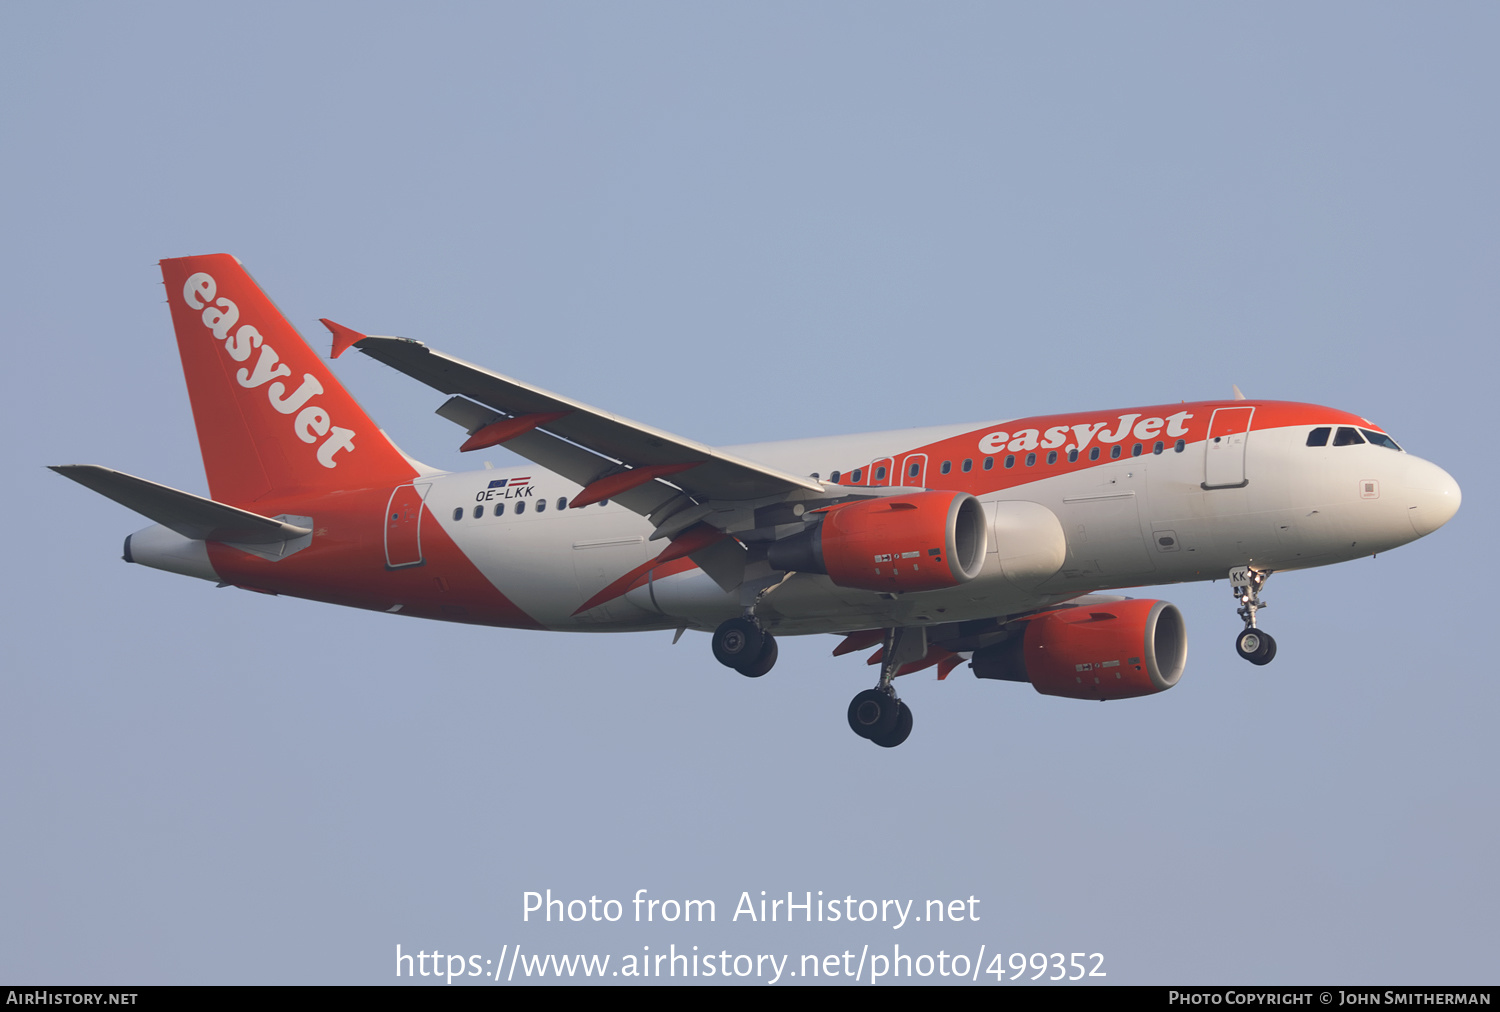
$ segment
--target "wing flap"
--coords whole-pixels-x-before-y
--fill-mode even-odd
[[[50,469],[192,540],[255,545],[266,545],[289,541],[312,533],[311,528],[291,524],[97,465],[61,465]]]

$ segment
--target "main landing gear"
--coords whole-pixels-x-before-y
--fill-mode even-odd
[[[1260,599],[1260,589],[1271,574],[1248,567],[1236,567],[1230,571],[1231,588],[1240,605],[1237,612],[1246,625],[1236,638],[1235,647],[1238,655],[1256,665],[1267,665],[1276,655],[1276,642],[1270,635],[1257,628],[1256,614],[1258,609],[1269,606]]]
[[[912,713],[908,706],[895,695],[893,680],[900,665],[908,660],[902,647],[917,645],[902,641],[912,637],[920,638],[920,656],[925,656],[927,646],[924,629],[895,628],[886,633],[881,665],[881,675],[876,687],[862,691],[853,698],[848,709],[848,722],[853,732],[885,748],[893,748],[903,743],[910,735],[913,724]]]
[[[774,636],[763,630],[753,618],[739,617],[722,622],[713,635],[712,647],[715,658],[722,664],[752,678],[761,677],[772,669],[778,658],[778,649]]]

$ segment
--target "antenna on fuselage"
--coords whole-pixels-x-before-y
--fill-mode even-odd
[[[1240,389],[1236,384],[1232,384],[1232,388],[1234,396],[1233,400],[1245,400],[1246,398]]]

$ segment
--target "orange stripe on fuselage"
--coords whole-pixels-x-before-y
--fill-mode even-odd
[[[426,506],[419,531],[423,564],[393,569],[386,567],[384,512],[391,490],[380,488],[256,503],[268,515],[305,515],[314,519],[313,543],[305,549],[277,561],[268,561],[226,545],[210,542],[207,547],[214,569],[227,583],[341,605],[387,611],[399,604],[399,614],[458,622],[537,630],[544,627],[498,590],[453,541]]]
[[[663,562],[655,558],[634,568],[607,585],[581,605],[573,614],[577,615],[608,602],[644,585],[652,578],[652,569],[656,570],[653,578],[660,579],[696,568],[689,557],[680,557]]]
[[[933,443],[913,447],[840,469],[840,484],[854,487],[902,485],[906,479],[906,457],[926,455],[923,479],[926,488],[961,491],[981,496],[1055,476],[1131,459],[1136,442],[1142,445],[1141,457],[1153,456],[1154,443],[1162,441],[1164,454],[1172,454],[1179,438],[1187,447],[1204,442],[1214,411],[1220,408],[1255,408],[1251,433],[1276,428],[1309,425],[1351,425],[1380,430],[1374,423],[1340,410],[1296,402],[1229,400],[1139,407],[1106,412],[1075,413],[1014,419],[977,429]],[[890,471],[882,481],[874,479],[873,469],[886,461]],[[1098,460],[1089,460],[1089,450],[1096,446],[1102,449]],[[1068,450],[1079,447],[1078,461],[1068,462]],[[1048,452],[1057,452],[1056,463],[1046,464]],[[1036,453],[1035,464],[1025,465],[1027,453]],[[949,474],[941,473],[943,461],[952,462]],[[1121,446],[1121,457],[1112,458],[1110,449]],[[1004,459],[1014,454],[1013,467],[1005,468]],[[961,469],[965,459],[973,462],[971,471]],[[990,470],[983,469],[986,457],[994,460]],[[858,483],[851,479],[856,469],[861,472]]]

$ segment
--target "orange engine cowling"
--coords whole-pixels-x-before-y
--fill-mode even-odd
[[[973,668],[978,677],[1030,682],[1039,693],[1075,698],[1100,700],[1129,698],[1160,692],[1177,684],[1185,666],[1187,645],[1185,627],[1180,611],[1168,602],[1130,599],[1100,604],[1087,604],[1044,613],[1029,619],[1023,634],[974,653]]]
[[[949,491],[929,491],[849,503],[828,509],[818,527],[771,544],[767,554],[771,565],[783,570],[826,574],[838,586],[865,590],[909,592],[950,588],[974,579],[983,568],[987,547],[987,528],[982,505],[971,494]]]

